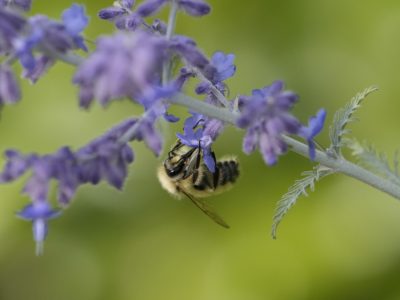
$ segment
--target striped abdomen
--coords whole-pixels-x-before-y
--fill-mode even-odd
[[[227,187],[228,187],[235,182],[239,175],[239,166],[238,162],[234,159],[229,159],[227,160],[223,160],[217,161],[216,166],[215,172],[211,173],[207,168],[207,167],[203,165],[203,168],[200,168],[195,171],[192,178],[193,188],[199,191],[223,191]]]

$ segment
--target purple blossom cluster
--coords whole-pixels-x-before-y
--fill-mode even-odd
[[[237,117],[236,126],[246,131],[243,143],[243,152],[250,153],[258,148],[267,164],[277,163],[278,156],[286,152],[288,147],[282,135],[293,135],[302,137],[307,141],[311,160],[315,158],[316,154],[314,138],[322,129],[327,112],[320,110],[305,127],[291,112],[298,98],[296,94],[284,90],[283,82],[278,81],[262,89],[254,90],[251,96],[240,96],[237,101],[229,101],[226,81],[236,74],[235,55],[217,51],[210,58],[202,52],[194,40],[186,36],[174,35],[171,31],[173,19],[167,24],[156,18],[149,24],[147,17],[152,17],[164,7],[170,3],[172,12],[176,9],[195,17],[207,15],[210,11],[210,6],[202,0],[145,0],[136,5],[135,0],[118,0],[113,6],[100,10],[99,18],[113,22],[119,30],[112,35],[100,37],[87,57],[75,61],[77,68],[72,81],[79,89],[79,106],[88,110],[95,100],[105,107],[113,100],[128,99],[143,108],[143,116],[124,121],[106,133],[76,151],[65,146],[54,153],[45,155],[33,154],[24,155],[15,150],[5,151],[6,163],[0,178],[0,184],[16,180],[26,173],[31,173],[23,189],[32,201],[18,213],[21,218],[32,221],[34,236],[40,253],[47,233],[48,221],[60,215],[61,211],[52,207],[49,192],[50,180],[58,182],[57,195],[58,206],[64,207],[69,204],[79,186],[86,183],[95,184],[103,180],[118,189],[122,188],[128,172],[128,165],[134,161],[134,154],[129,144],[132,140],[143,141],[156,156],[161,154],[163,147],[163,137],[157,129],[157,123],[162,117],[168,122],[176,122],[180,119],[168,112],[176,97],[182,97],[189,81],[196,78],[194,92],[199,97],[203,97],[207,109],[221,110]],[[0,104],[17,102],[20,97],[20,91],[11,65],[18,60],[23,68],[23,77],[35,82],[58,60],[72,62],[69,58],[79,50],[88,51],[82,33],[89,21],[82,6],[74,4],[62,13],[61,21],[54,21],[40,14],[26,19],[20,12],[30,10],[31,1],[23,0],[8,1],[0,0],[0,55],[5,57],[0,67]],[[226,119],[208,116],[206,111],[197,111],[187,104],[191,115],[184,122],[182,134],[176,134],[182,143],[201,150],[204,163],[211,172],[215,172],[215,161],[211,147],[226,125]],[[180,71],[174,73],[174,66],[180,66]]]
[[[29,11],[31,8],[32,0],[0,0],[0,8],[7,8],[25,11]]]
[[[4,169],[0,174],[0,183],[13,182],[29,171],[30,175],[22,191],[31,198],[32,203],[26,206],[18,215],[33,222],[34,239],[41,245],[47,233],[47,220],[57,216],[61,213],[52,209],[49,200],[49,186],[52,179],[58,181],[57,195],[58,203],[64,207],[68,204],[79,186],[86,183],[97,184],[102,180],[106,181],[117,189],[122,189],[127,173],[127,166],[134,161],[134,154],[128,142],[134,138],[133,136],[125,142],[121,142],[121,137],[134,125],[138,123],[138,119],[129,119],[119,124],[100,137],[92,141],[76,151],[72,151],[69,147],[64,147],[52,154],[45,155],[31,154],[24,155],[15,150],[9,150],[5,152],[6,162]]]
[[[20,91],[14,75],[10,75],[11,69],[11,65],[15,60],[19,60],[23,68],[23,77],[35,82],[54,64],[59,57],[66,54],[72,50],[80,49],[88,51],[81,33],[88,24],[88,19],[84,12],[83,6],[74,4],[68,9],[63,12],[61,22],[52,20],[43,15],[36,15],[29,18],[24,17],[18,12],[18,8],[24,10],[29,10],[31,2],[19,0],[17,1],[4,1],[0,2],[0,55],[7,57],[0,66],[0,77],[5,80],[1,83],[3,87],[0,91],[0,104],[14,103],[20,99]]]
[[[113,36],[100,38],[97,43],[97,48],[80,66],[74,77],[74,83],[80,86],[80,107],[88,108],[95,98],[103,105],[108,104],[110,100],[118,99],[126,97],[143,103],[148,96],[154,93],[156,88],[160,86],[160,79],[161,69],[166,57],[167,42],[164,39],[154,36],[144,31],[140,31],[133,33],[119,33]]]
[[[108,20],[114,23],[117,28],[121,30],[135,30],[140,27],[151,28],[156,31],[161,33],[166,32],[166,26],[159,20],[155,20],[151,26],[146,23],[144,19],[152,16],[161,10],[164,6],[173,0],[146,0],[144,1],[134,9],[135,1],[131,0],[121,0],[115,2],[113,6],[101,10],[98,15],[101,19]],[[176,2],[181,10],[192,16],[202,16],[208,14],[210,11],[210,6],[202,0],[177,0]]]
[[[298,96],[292,92],[284,90],[284,85],[282,81],[277,81],[261,89],[257,89],[253,91],[251,96],[241,96],[239,99],[240,116],[237,121],[237,126],[246,130],[246,134],[243,141],[243,151],[248,154],[259,148],[264,160],[269,165],[274,165],[277,161],[277,157],[287,151],[287,145],[282,138],[282,135],[287,134],[299,135],[307,140],[309,144],[310,154],[311,159],[315,159],[315,146],[313,139],[322,129],[325,119],[326,114],[324,110],[320,110],[316,117],[311,118],[308,127],[303,126],[296,117],[293,116],[290,111],[298,100]]]
[[[183,144],[192,147],[201,149],[203,154],[203,159],[205,164],[209,170],[213,173],[215,172],[215,159],[212,155],[212,144],[223,130],[224,128],[224,123],[217,119],[213,119],[197,113],[192,113],[192,116],[186,119],[184,125],[184,134],[177,134],[177,136]]]

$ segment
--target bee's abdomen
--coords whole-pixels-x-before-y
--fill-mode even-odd
[[[219,187],[221,187],[231,183],[231,184],[235,182],[239,175],[239,166],[237,161],[233,160],[227,160],[225,161],[217,161],[215,171],[216,172],[212,173],[207,170],[206,172],[196,172],[193,177],[193,186],[196,190],[200,191],[204,191],[206,190],[210,191],[215,190]],[[205,165],[204,168],[208,168]]]
[[[214,188],[225,185],[229,183],[234,183],[238,177],[239,175],[239,165],[237,161],[233,160],[228,160],[224,161],[218,161],[216,167],[216,171],[214,174]]]

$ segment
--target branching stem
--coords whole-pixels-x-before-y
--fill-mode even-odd
[[[380,177],[361,167],[342,158],[334,158],[322,151],[316,149],[316,154],[315,161],[329,168],[359,180],[392,196],[400,200],[400,187],[390,181]],[[236,125],[237,114],[233,113],[225,108],[219,108],[204,102],[196,100],[183,94],[179,94],[170,101],[173,103],[190,108],[200,113],[211,117],[216,118],[231,124]],[[292,151],[297,153],[305,157],[309,158],[308,147],[309,146],[297,140],[287,136],[283,136],[284,141],[290,146]]]
[[[341,157],[335,158],[320,150],[316,150],[315,162],[339,172],[359,180],[400,200],[400,187],[387,179],[382,178],[363,168]],[[169,103],[183,106],[210,117],[219,119],[236,126],[237,113],[231,111],[227,108],[218,107],[195,99],[180,93],[168,100]],[[308,145],[288,136],[283,136],[283,140],[289,145],[291,150],[305,157],[309,158],[308,149]],[[168,27],[167,36],[172,36],[175,24],[175,20],[178,7],[175,0],[172,5]],[[66,54],[57,58],[67,63],[75,65],[79,65],[84,59],[74,54]],[[136,132],[139,122],[123,136],[123,141],[128,141]],[[221,102],[224,103],[229,103],[226,99]],[[223,96],[222,94],[218,94],[219,97]],[[165,76],[168,76],[169,70],[168,71]]]

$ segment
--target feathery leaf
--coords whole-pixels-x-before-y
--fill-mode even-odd
[[[333,123],[330,128],[330,133],[331,145],[328,150],[328,153],[332,154],[337,157],[341,155],[341,148],[343,145],[342,137],[347,134],[351,131],[345,128],[349,123],[355,121],[354,114],[358,108],[360,108],[362,101],[371,93],[378,89],[375,85],[367,88],[363,91],[357,94],[352,98],[350,102],[340,109],[335,113]]]
[[[287,193],[282,196],[277,205],[273,219],[272,229],[271,233],[273,238],[276,239],[276,235],[278,226],[291,207],[295,204],[297,200],[301,195],[308,196],[307,189],[314,191],[315,183],[324,177],[333,173],[335,171],[324,166],[318,165],[314,169],[310,171],[306,171],[302,173],[303,178],[296,180],[294,184],[289,189]]]
[[[400,178],[398,174],[398,156],[396,151],[394,157],[392,167],[391,166],[386,155],[377,151],[371,144],[361,143],[354,139],[346,141],[346,146],[352,150],[352,155],[356,158],[359,163],[378,175],[380,175],[396,184],[400,185]]]

